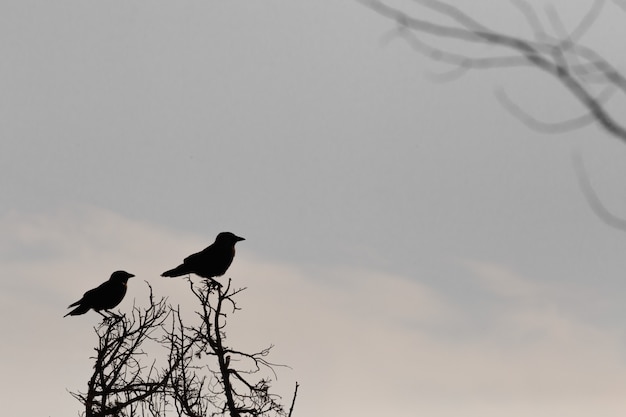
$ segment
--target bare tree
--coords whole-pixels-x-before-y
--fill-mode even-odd
[[[233,289],[230,279],[224,288],[209,281],[204,281],[199,285],[194,285],[190,280],[190,289],[198,301],[201,308],[197,313],[200,323],[194,327],[186,329],[196,346],[193,355],[187,355],[180,363],[173,376],[173,391],[178,412],[190,416],[206,415],[206,410],[216,410],[210,415],[220,415],[227,414],[232,417],[249,416],[286,415],[279,396],[270,393],[271,379],[266,372],[275,378],[274,367],[279,366],[266,360],[271,347],[252,353],[237,350],[226,343],[226,328],[228,315],[238,310],[235,297],[246,289]],[[199,369],[207,369],[207,373],[198,373]]]
[[[230,280],[224,289],[207,280],[195,286],[190,280],[190,288],[199,303],[194,324],[183,318],[178,307],[174,307],[164,298],[155,301],[150,287],[149,305],[144,308],[134,305],[130,315],[117,314],[104,320],[94,329],[98,338],[93,371],[84,393],[76,392],[71,394],[83,404],[85,417],[132,416],[160,417],[172,415],[191,417],[227,415],[231,417],[286,415],[278,395],[270,393],[271,381],[276,377],[273,364],[266,359],[271,347],[252,353],[237,350],[226,344],[226,318],[238,309],[235,298],[243,289],[232,289]]]
[[[619,12],[626,13],[626,0],[591,0],[587,11],[573,27],[567,28],[554,8],[548,6],[542,16],[525,0],[510,0],[511,5],[517,10],[529,29],[528,37],[491,28],[449,2],[438,0],[414,0],[409,4],[416,9],[410,13],[406,2],[401,6],[392,6],[400,2],[395,0],[358,0],[363,4],[396,23],[396,27],[391,33],[391,37],[397,37],[405,41],[416,51],[432,59],[450,66],[449,79],[473,70],[498,69],[526,67],[534,68],[546,74],[560,84],[581,105],[582,113],[559,122],[541,120],[518,105],[502,90],[497,90],[496,97],[508,111],[532,129],[547,133],[562,133],[596,123],[612,136],[626,143],[626,118],[620,108],[610,105],[617,100],[626,98],[626,77],[607,59],[583,42],[584,37],[608,8],[613,7]],[[582,161],[578,158],[575,165],[581,187],[590,206],[601,219],[611,226],[626,230],[626,221],[610,213],[599,201],[584,171]],[[471,53],[476,45],[491,46],[489,54]],[[423,18],[427,13],[432,19]]]
[[[172,314],[172,309],[166,302],[166,298],[155,301],[150,290],[149,306],[144,309],[134,305],[130,316],[116,315],[106,318],[94,329],[99,342],[95,349],[94,368],[85,393],[72,393],[83,405],[85,409],[84,413],[85,417],[96,417],[137,415],[138,408],[142,408],[142,415],[159,416],[163,415],[161,398],[170,375],[176,364],[170,360],[162,369],[158,367],[155,360],[148,357],[146,350],[162,346],[162,334],[167,320]]]

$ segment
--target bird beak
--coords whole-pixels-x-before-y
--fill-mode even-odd
[[[130,272],[128,278],[131,278],[136,276],[134,274],[130,274]]]
[[[242,241],[246,239],[242,237],[241,237],[237,237],[237,240],[235,241]]]

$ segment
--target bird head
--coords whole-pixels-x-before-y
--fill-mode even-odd
[[[136,276],[133,274],[129,273],[125,271],[119,270],[121,271],[117,271],[113,272],[110,278],[110,281],[112,281],[125,284],[128,280],[130,278]]]
[[[239,241],[241,241],[245,240],[245,238],[237,236],[234,234],[230,232],[222,232],[217,235],[216,239],[216,243],[227,244],[233,245]]]

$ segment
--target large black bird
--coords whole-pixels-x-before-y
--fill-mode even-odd
[[[201,277],[212,280],[212,278],[224,275],[231,264],[235,254],[235,244],[246,239],[229,232],[222,232],[217,235],[215,242],[200,252],[191,255],[184,259],[183,263],[175,268],[162,273],[162,277],[176,277],[193,273]]]
[[[78,306],[64,316],[72,315],[72,316],[85,314],[90,308],[105,317],[99,310],[107,310],[115,307],[121,302],[125,295],[127,290],[127,282],[129,278],[134,277],[134,275],[125,271],[114,271],[107,281],[97,287],[86,292],[80,300],[68,306],[68,308]]]

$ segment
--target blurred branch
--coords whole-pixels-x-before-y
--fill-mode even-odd
[[[590,114],[584,114],[580,116],[571,118],[567,120],[555,122],[548,122],[540,120],[526,112],[524,109],[511,100],[509,96],[501,89],[497,89],[495,93],[497,99],[502,106],[511,114],[527,126],[533,130],[548,134],[563,133],[579,129],[589,125],[595,122],[594,117]],[[598,101],[600,102],[604,99],[599,96]]]
[[[512,3],[522,14],[532,30],[534,39],[498,32],[475,20],[458,8],[438,0],[414,0],[417,4],[444,18],[450,19],[456,24],[450,25],[437,23],[415,17],[380,0],[358,0],[363,4],[385,17],[396,22],[398,26],[395,34],[403,39],[415,50],[431,58],[454,66],[456,70],[448,74],[457,76],[468,70],[527,66],[534,67],[548,74],[559,82],[585,108],[585,114],[555,125],[536,123],[524,112],[508,103],[504,106],[532,128],[551,133],[556,133],[586,126],[593,121],[597,123],[613,136],[626,142],[626,127],[611,114],[604,99],[598,98],[594,85],[601,84],[611,91],[619,91],[626,96],[626,79],[608,61],[589,48],[578,43],[596,21],[605,6],[605,0],[595,0],[575,28],[568,32],[555,11],[550,8],[547,12],[556,35],[552,36],[547,33],[535,11],[524,1],[516,0]],[[447,38],[465,43],[482,44],[496,46],[512,54],[487,57],[480,57],[455,53],[438,47],[434,47],[421,40],[420,34],[426,34],[439,38]],[[606,93],[599,93],[602,98]]]
[[[601,201],[594,189],[585,168],[582,158],[579,153],[573,153],[572,158],[574,168],[578,181],[580,187],[587,202],[594,213],[597,216],[609,226],[622,231],[626,231],[626,219],[622,218],[611,213]]]
[[[626,1],[624,0],[613,0],[613,4],[614,2],[618,7],[622,8],[626,13]]]

